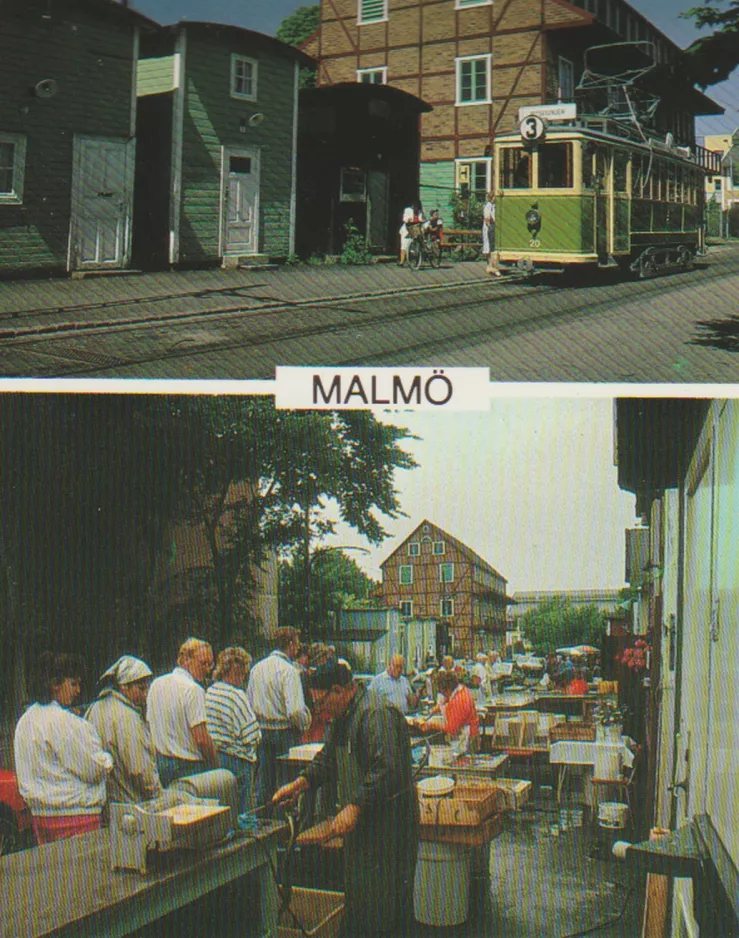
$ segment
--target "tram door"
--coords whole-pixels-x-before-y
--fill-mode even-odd
[[[608,151],[601,147],[597,147],[595,153],[595,173],[593,186],[595,202],[595,247],[599,263],[606,263],[612,248],[610,243],[611,219],[611,197],[612,191],[611,168],[611,156]]]

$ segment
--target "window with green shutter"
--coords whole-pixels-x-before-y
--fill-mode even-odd
[[[379,21],[387,18],[387,0],[359,0],[359,16],[358,20],[360,24]]]

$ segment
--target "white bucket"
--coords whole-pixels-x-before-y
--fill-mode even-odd
[[[627,825],[629,809],[627,804],[616,802],[603,802],[599,804],[598,813],[598,822],[600,827],[610,829],[623,829]]]
[[[417,921],[423,924],[438,926],[452,926],[467,922],[469,911],[470,848],[459,845],[420,841],[414,888],[414,914]]]

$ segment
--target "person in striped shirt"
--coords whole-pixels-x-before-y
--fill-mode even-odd
[[[213,684],[207,690],[205,703],[208,730],[213,740],[221,767],[230,770],[236,777],[239,796],[239,815],[253,810],[254,777],[257,758],[257,749],[261,739],[261,730],[249,703],[244,687],[251,663],[251,656],[241,647],[233,646],[225,649],[218,656]]]

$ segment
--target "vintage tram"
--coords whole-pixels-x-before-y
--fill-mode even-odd
[[[535,115],[523,119],[518,132],[498,136],[495,143],[496,213],[496,254],[499,268],[533,272],[588,268],[621,268],[645,277],[670,269],[691,267],[695,255],[704,251],[704,176],[712,169],[710,152],[673,146],[670,139],[652,139],[621,122],[597,117],[548,124]]]

